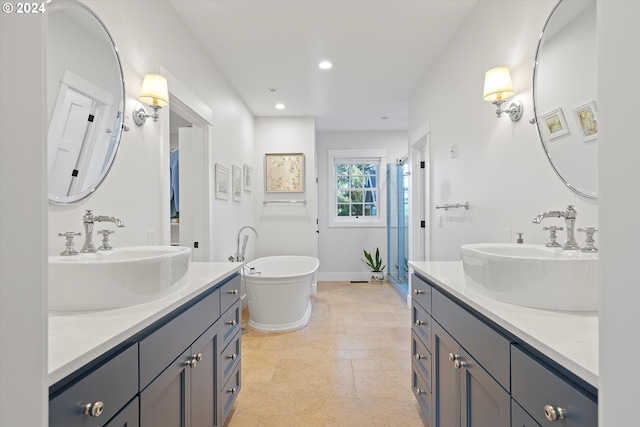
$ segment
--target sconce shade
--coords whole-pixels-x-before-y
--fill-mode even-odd
[[[139,100],[151,106],[164,107],[168,105],[169,101],[167,80],[164,76],[157,74],[147,74],[144,79],[141,90]]]
[[[493,102],[498,101],[502,101],[510,97],[514,94],[509,68],[507,67],[497,67],[491,69],[486,72],[485,77],[483,97],[483,100]]]

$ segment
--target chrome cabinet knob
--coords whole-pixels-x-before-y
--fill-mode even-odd
[[[85,404],[83,408],[83,413],[84,415],[88,415],[92,417],[97,417],[101,415],[104,409],[104,403],[100,401],[97,401],[97,402]]]
[[[238,356],[237,354],[233,354],[231,355],[230,355],[226,357],[227,359],[236,360]]]
[[[448,357],[449,361],[453,362],[460,358],[460,355],[449,352]]]
[[[562,408],[558,407],[555,407],[551,405],[545,405],[544,407],[545,417],[550,421],[555,421],[564,419],[566,416],[566,410]]]
[[[237,387],[234,387],[232,388],[226,391],[229,393],[233,394],[237,393]]]
[[[227,325],[234,326],[237,324],[236,320],[233,320],[226,322]]]
[[[186,363],[185,361],[185,365],[191,368],[195,368],[197,365],[197,363],[203,360],[203,356],[202,353],[198,353],[198,354],[190,356],[190,358]]]
[[[415,289],[414,292],[415,295],[418,295],[426,293],[424,291],[419,289]]]
[[[236,295],[238,294],[238,290],[237,289],[233,289],[233,290],[228,291],[229,294]]]
[[[421,361],[419,360],[427,359],[427,356],[419,354],[420,353],[416,353],[414,356],[416,360]]]
[[[415,389],[415,393],[418,395],[426,394],[426,391],[421,389],[417,387]]]
[[[197,362],[199,362],[203,360],[203,357],[202,353],[199,353],[195,355],[194,358]]]
[[[468,363],[462,360],[458,359],[457,358],[454,362],[454,366],[456,369],[460,369],[467,366],[468,364]]]
[[[420,320],[416,320],[415,323],[415,325],[420,326],[424,325],[427,323],[424,321]]]

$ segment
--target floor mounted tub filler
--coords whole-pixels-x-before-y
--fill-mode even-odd
[[[254,329],[264,331],[287,331],[297,329],[306,325],[311,315],[311,301],[310,296],[316,286],[316,272],[319,266],[319,260],[313,257],[303,256],[271,256],[257,259],[248,263],[243,269],[249,312],[249,326]]]

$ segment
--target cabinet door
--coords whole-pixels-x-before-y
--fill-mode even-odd
[[[455,367],[451,358],[459,357],[460,353],[460,349],[458,344],[437,322],[433,322],[432,328],[433,346],[433,413],[434,417],[433,421],[433,425],[437,427],[460,427],[460,401],[461,391],[460,370]]]
[[[139,399],[136,397],[121,411],[110,421],[103,427],[139,427]]]
[[[462,393],[461,397],[462,415],[462,426],[469,427],[510,427],[510,395],[463,349],[455,367],[460,367],[462,374]]]
[[[217,394],[216,379],[217,339],[217,333],[218,329],[215,323],[192,345],[192,355],[197,357],[197,365],[192,369],[190,369],[191,381],[191,416],[192,426],[197,427],[213,427],[215,424],[215,403]]]
[[[191,401],[190,390],[190,369],[187,364],[191,359],[191,352],[189,348],[183,353],[152,382],[140,395],[140,427],[191,427],[190,410],[187,404]]]

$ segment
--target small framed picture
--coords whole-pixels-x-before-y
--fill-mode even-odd
[[[244,164],[243,167],[244,181],[243,179],[244,185],[244,191],[251,193],[253,188],[253,176],[252,167],[247,164]]]
[[[572,109],[585,142],[588,141],[595,140],[598,136],[598,132],[597,117],[595,101],[592,101],[574,109]]]
[[[234,201],[241,201],[242,195],[242,169],[236,165],[232,165],[232,193]]]
[[[229,174],[229,169],[216,162],[215,167],[215,197],[219,199],[228,200],[229,196],[230,179]]]
[[[540,122],[540,126],[546,136],[551,140],[567,134],[569,133],[569,129],[566,122],[564,115],[561,108],[557,108],[541,117]]]

